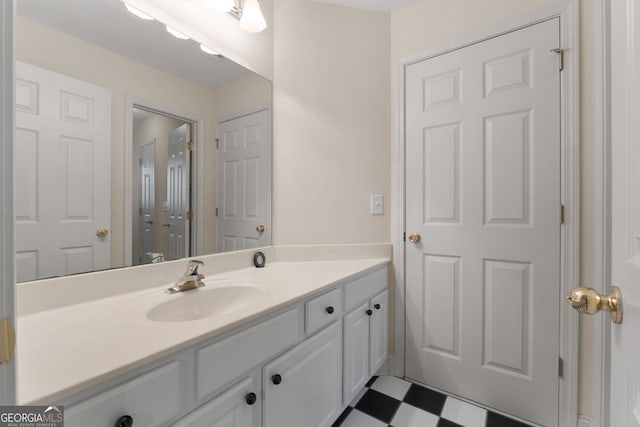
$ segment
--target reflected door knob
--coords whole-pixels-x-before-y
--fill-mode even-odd
[[[100,237],[98,238],[103,238],[107,236],[109,233],[109,231],[107,229],[103,228],[99,228],[96,232],[96,236]]]
[[[572,289],[565,298],[568,300],[573,308],[581,313],[590,314],[594,314],[600,311],[607,311],[611,313],[611,318],[614,323],[619,324],[622,322],[623,311],[622,310],[622,295],[619,287],[613,286],[611,292],[607,295],[603,295],[592,288],[580,287]]]
[[[414,244],[419,242],[421,241],[421,237],[420,234],[416,233],[413,233],[409,235],[409,241]]]
[[[265,231],[265,227],[264,225],[260,225],[256,227],[256,229],[259,233],[263,233]]]
[[[162,226],[166,227],[170,227],[171,224],[168,222],[164,222],[163,221]]]

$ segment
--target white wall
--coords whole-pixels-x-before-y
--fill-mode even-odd
[[[391,14],[391,54],[392,64],[396,64],[400,58],[417,54],[449,43],[514,18],[561,2],[561,0],[528,0],[524,1],[502,0],[417,0]],[[593,59],[593,2],[589,0],[581,0],[580,33],[581,55],[581,157],[581,283],[589,286],[595,279],[592,266],[598,261],[595,257],[593,235],[595,210],[593,196],[590,188],[594,187],[594,169],[596,160],[593,156],[595,131],[593,119],[594,103],[593,89],[594,85],[591,63]],[[579,376],[580,380],[579,413],[590,417],[592,392],[591,379],[592,363],[591,320],[581,316],[580,331],[580,359]]]
[[[363,242],[388,242],[390,238],[390,160],[391,152],[390,133],[389,14],[346,8],[305,0],[277,0],[274,10],[274,133],[273,242],[278,244]],[[372,217],[369,212],[369,196],[372,192],[385,195],[385,215]]]

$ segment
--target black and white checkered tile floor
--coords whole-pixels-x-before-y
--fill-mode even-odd
[[[462,401],[393,376],[379,376],[372,379],[331,427],[530,427],[523,423]]]

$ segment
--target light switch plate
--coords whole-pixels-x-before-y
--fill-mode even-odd
[[[383,195],[381,194],[371,194],[370,197],[370,211],[371,215],[383,215],[384,213],[384,202]]]

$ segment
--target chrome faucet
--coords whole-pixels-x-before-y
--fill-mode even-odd
[[[171,294],[185,291],[205,286],[202,280],[205,276],[199,272],[199,268],[204,265],[204,261],[194,260],[189,260],[189,262],[185,273],[176,283],[173,287],[167,289],[165,292]]]

